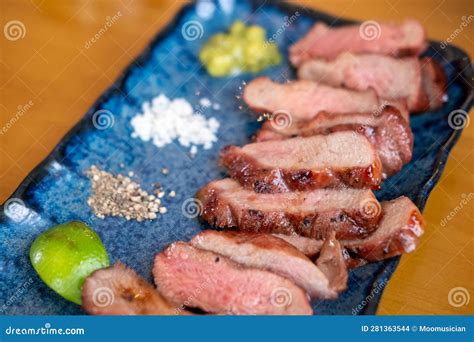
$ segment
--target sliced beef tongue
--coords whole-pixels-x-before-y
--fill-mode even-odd
[[[409,121],[408,112],[403,110],[401,103],[393,103],[387,102],[376,112],[371,112],[361,113],[357,112],[347,113],[335,113],[328,111],[322,111],[316,114],[312,119],[296,121],[292,122],[285,126],[279,126],[273,121],[271,117],[263,123],[261,129],[254,135],[253,140],[257,142],[272,140],[279,140],[291,138],[299,136],[310,136],[318,134],[326,134],[331,133],[332,127],[347,126],[348,130],[360,126],[377,127],[385,123],[387,117],[391,115],[395,115],[409,127]]]
[[[310,31],[302,38],[290,47],[289,52],[290,60],[293,65],[298,66],[308,59],[317,58],[332,59],[345,52],[360,53],[373,53],[400,57],[410,55],[419,55],[427,48],[426,35],[423,27],[419,22],[412,20],[406,20],[400,24],[380,23],[367,21],[361,24],[341,26],[342,27],[330,27],[323,23],[316,23]]]
[[[119,262],[114,265],[104,269],[97,270],[87,278],[83,286],[82,295],[83,308],[87,313],[95,315],[166,315],[189,314],[186,310],[179,312],[162,297],[155,288],[154,288],[132,270]]]
[[[342,240],[340,242],[348,252],[351,259],[359,259],[363,261],[377,261],[406,253],[412,252],[416,247],[420,237],[423,233],[423,228],[424,224],[422,216],[419,210],[411,200],[403,196],[391,201],[382,202],[382,208],[384,215],[377,230],[368,237],[364,239],[354,240]],[[306,255],[311,256],[317,255],[321,250],[323,244],[323,240],[316,240],[294,235],[286,235],[278,234],[277,236],[292,244]]]
[[[312,119],[319,111],[329,111],[335,113],[372,112],[377,111],[383,102],[376,94],[375,90],[369,90],[362,92],[339,88],[336,88],[306,80],[297,80],[282,84],[273,81],[267,77],[259,77],[248,83],[244,89],[243,98],[247,105],[258,113],[262,112],[267,113],[279,118],[281,127],[292,121],[307,120]]]
[[[280,193],[256,193],[252,190],[243,188],[237,181],[230,179],[225,179],[211,182],[197,193],[197,198],[202,204],[201,218],[213,226],[219,228],[236,228],[243,232],[264,233],[280,233],[290,235],[294,234],[317,239],[323,239],[333,230],[336,234],[338,239],[359,239],[366,236],[376,228],[382,216],[381,207],[371,190],[349,189],[320,189],[309,191],[303,191]]]
[[[220,254],[198,248],[183,242],[178,242],[173,244],[156,256],[153,271],[154,278],[159,290],[168,300],[176,305],[198,308],[210,313],[221,314],[264,315],[270,314],[279,315],[309,315],[313,313],[305,292],[291,281],[285,278],[268,271],[245,267]]]
[[[337,132],[327,135],[320,135],[304,138],[299,137],[281,141],[269,141],[249,144],[242,147],[228,146],[221,153],[221,164],[227,168],[232,178],[236,179],[245,187],[255,191],[264,193],[298,191],[320,188],[350,187],[378,189],[381,183],[382,173],[381,163],[376,150],[365,136],[346,131],[347,132]]]
[[[423,228],[424,224],[422,216],[419,210],[409,198],[403,196],[391,201],[382,202],[382,209],[385,213],[378,229],[367,238],[359,241],[355,240],[342,242],[345,247],[353,252],[359,258],[369,261],[376,261],[414,251],[423,232]]]
[[[191,243],[196,247],[227,256],[232,260],[245,266],[252,267],[269,271],[291,280],[297,285],[304,289],[313,298],[336,298],[338,292],[344,290],[346,285],[338,282],[337,291],[331,287],[328,279],[322,271],[309,259],[292,245],[283,240],[269,234],[230,232],[219,232],[211,230],[207,230],[199,234],[192,239]],[[332,274],[330,279],[333,279]]]
[[[379,97],[390,100],[406,99],[409,111],[418,112],[438,108],[441,102],[437,101],[430,101],[429,94],[426,90],[429,82],[433,83],[431,87],[436,87],[435,80],[429,77],[423,77],[422,62],[416,57],[410,57],[399,59],[388,56],[373,54],[356,55],[348,53],[344,53],[332,61],[317,59],[308,60],[299,67],[298,72],[299,78],[314,81],[336,87],[343,87],[354,90],[363,91],[374,89]],[[433,63],[426,62],[428,66]]]
[[[392,106],[385,106],[380,113],[369,113],[335,114],[324,112],[319,113],[316,117],[308,121],[303,121],[295,123],[285,128],[278,128],[270,121],[265,122],[254,138],[255,141],[281,140],[299,136],[305,137],[320,134],[325,135],[339,131],[350,131],[364,134],[373,144],[377,151],[382,163],[384,175],[388,176],[392,175],[401,170],[402,166],[410,161],[412,157],[413,145],[413,135],[409,125],[398,109]]]

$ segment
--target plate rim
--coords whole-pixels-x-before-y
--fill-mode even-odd
[[[37,182],[47,175],[47,167],[52,161],[61,159],[63,148],[74,136],[78,132],[85,127],[95,113],[107,100],[121,89],[132,71],[135,65],[141,65],[151,57],[153,48],[162,40],[166,38],[169,32],[173,31],[187,12],[194,7],[200,0],[194,0],[182,6],[174,15],[150,40],[136,57],[132,58],[111,84],[98,97],[84,114],[60,139],[54,147],[26,176],[0,206],[0,223],[5,219],[4,206],[12,198],[24,198],[25,193],[31,184]],[[451,151],[461,136],[464,127],[458,130],[454,129],[450,135],[438,150],[430,178],[425,182],[415,200],[417,207],[423,212],[430,193],[438,182],[443,172]],[[274,6],[289,14],[296,11],[302,11],[307,16],[316,21],[323,21],[333,26],[338,26],[357,23],[362,21],[335,16],[329,13],[284,1],[272,0],[246,0],[254,7],[266,5]],[[459,109],[465,111],[468,117],[474,97],[474,82],[468,73],[473,71],[470,57],[464,50],[453,44],[445,44],[444,55],[449,54],[453,57],[452,63],[460,63],[455,67],[464,76],[461,83],[471,89]],[[384,273],[389,272],[389,280],[400,262],[400,256],[381,261],[382,267],[375,275],[369,293],[373,293]],[[376,314],[385,286],[374,297],[358,314],[363,315],[372,315]],[[441,41],[429,40],[429,47],[440,45]],[[127,94],[125,99],[129,100]],[[439,51],[435,49],[440,55]]]

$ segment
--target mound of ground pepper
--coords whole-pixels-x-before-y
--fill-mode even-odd
[[[101,170],[97,166],[93,166],[86,172],[92,182],[92,193],[87,202],[97,217],[102,219],[108,216],[116,216],[123,217],[127,220],[136,220],[140,222],[144,220],[152,220],[157,218],[157,213],[163,214],[167,211],[165,207],[160,207],[161,201],[157,196],[150,194],[141,188],[141,186],[129,177],[120,174],[114,175],[108,172]],[[159,193],[163,193],[160,189]],[[134,174],[130,173],[131,177]]]

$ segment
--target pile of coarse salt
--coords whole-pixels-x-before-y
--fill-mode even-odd
[[[194,111],[190,103],[182,98],[171,100],[163,94],[161,94],[150,102],[145,102],[142,106],[142,113],[132,118],[131,123],[134,129],[131,137],[138,138],[144,141],[151,141],[158,147],[162,147],[170,143],[176,139],[183,147],[190,147],[190,154],[196,154],[198,145],[202,145],[204,149],[210,149],[213,143],[217,141],[216,133],[220,125],[218,121],[213,117],[208,119],[203,115]]]

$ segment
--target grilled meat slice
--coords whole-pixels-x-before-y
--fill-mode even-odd
[[[292,64],[298,66],[308,59],[319,58],[332,59],[345,52],[350,52],[358,54],[363,53],[371,53],[401,57],[415,55],[420,55],[427,47],[425,30],[422,25],[418,22],[414,20],[405,20],[403,23],[399,24],[365,22],[361,24],[341,26],[342,27],[330,27],[323,23],[318,22],[313,27],[306,35],[290,47],[289,52],[289,57]]]
[[[377,230],[365,239],[353,240],[342,240],[340,242],[353,258],[360,259],[367,261],[378,261],[406,253],[412,252],[416,247],[423,232],[424,220],[419,210],[409,198],[403,196],[391,201],[386,201],[381,203],[384,215]],[[313,256],[320,252],[323,242],[322,240],[316,240],[294,235],[288,235],[278,234],[277,236],[292,244],[307,256]]]
[[[243,147],[229,146],[221,152],[221,162],[227,169],[232,178],[236,179],[245,187],[255,191],[264,193],[298,191],[320,188],[348,187],[378,189],[380,185],[382,176],[381,162],[375,149],[368,139],[364,135],[346,131],[344,132],[337,132],[327,135],[320,135],[304,138],[299,137],[281,141],[270,141],[248,144]]]
[[[360,258],[369,261],[376,261],[407,253],[414,251],[423,232],[424,220],[419,210],[409,198],[403,196],[391,201],[382,202],[382,208],[384,215],[377,230],[366,239],[347,241],[342,242],[345,248],[350,250]]]
[[[376,228],[382,216],[381,207],[371,190],[345,189],[320,189],[309,191],[304,191],[280,193],[256,193],[251,190],[243,188],[239,183],[230,178],[211,182],[198,192],[197,197],[202,206],[201,218],[214,227],[223,228],[237,228],[242,232],[295,234],[316,239],[324,239],[330,231],[335,231],[338,239],[353,239],[365,237]]]
[[[376,112],[385,102],[379,98],[374,90],[368,90],[363,92],[353,91],[348,89],[336,88],[306,80],[297,80],[282,84],[273,81],[267,77],[260,77],[253,80],[246,85],[244,89],[243,98],[247,105],[255,111],[269,113],[280,116],[282,120],[291,121],[308,120],[312,118],[321,111],[328,111],[335,113]]]
[[[270,121],[265,122],[254,138],[258,142],[263,141],[289,139],[298,136],[304,137],[321,134],[324,135],[339,131],[351,131],[363,134],[370,140],[376,149],[379,157],[382,163],[384,176],[390,176],[401,170],[404,164],[408,163],[412,159],[413,145],[413,135],[409,125],[398,109],[392,106],[387,106],[379,113],[332,114],[325,112],[321,112],[314,118],[308,121],[295,122],[287,127],[279,127]]]
[[[98,270],[91,274],[86,280],[83,286],[82,295],[82,305],[85,311],[94,315],[167,315],[190,314],[186,311],[179,312],[162,297],[155,288],[154,288],[132,270],[119,262],[108,268]]]
[[[196,236],[191,240],[191,244],[196,247],[227,256],[232,260],[242,265],[266,270],[274,273],[291,280],[297,285],[304,289],[312,298],[336,298],[338,292],[344,290],[346,285],[338,282],[337,291],[330,287],[328,279],[314,263],[292,245],[283,240],[269,234],[232,232],[228,231],[224,232],[219,232],[211,230],[206,230]],[[344,285],[341,290],[340,285]]]
[[[423,77],[426,73],[422,73],[422,62],[416,57],[410,57],[399,59],[388,56],[369,54],[356,55],[345,53],[333,60],[316,59],[308,60],[299,67],[298,72],[299,78],[313,81],[335,87],[343,87],[358,91],[365,91],[373,88],[379,97],[390,100],[406,99],[409,111],[418,112],[436,109],[442,104],[443,93],[441,89],[437,95],[439,99],[430,100],[427,88],[437,89],[434,77]],[[434,60],[430,59],[426,63],[434,66]],[[433,90],[431,94],[435,96]]]
[[[156,256],[153,271],[154,278],[160,292],[171,302],[179,306],[196,307],[210,313],[222,314],[265,315],[269,314],[282,315],[312,315],[312,310],[305,292],[289,280],[270,272],[254,268],[247,268],[222,255],[194,247],[184,242],[178,242],[173,244]]]

